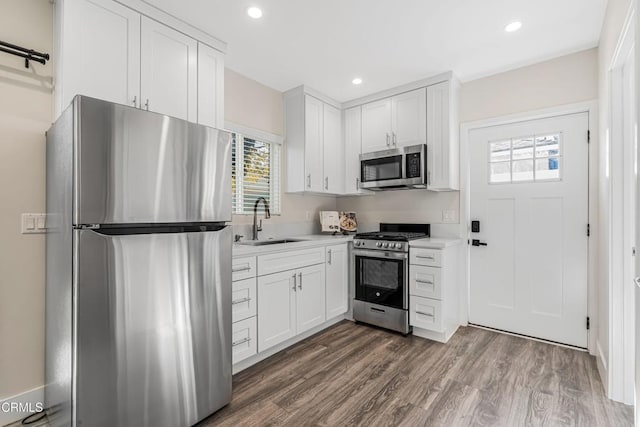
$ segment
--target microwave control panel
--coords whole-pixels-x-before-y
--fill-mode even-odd
[[[412,153],[406,155],[406,178],[417,178],[421,177],[421,157],[420,153]]]

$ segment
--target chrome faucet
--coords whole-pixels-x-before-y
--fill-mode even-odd
[[[253,229],[252,240],[258,240],[258,232],[262,230],[262,218],[260,222],[258,226],[257,219],[257,213],[259,202],[262,201],[264,205],[265,219],[270,219],[270,211],[268,201],[263,197],[259,197],[255,202],[253,212]]]

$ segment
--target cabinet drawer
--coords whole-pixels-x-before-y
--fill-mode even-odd
[[[412,248],[410,248],[410,264],[429,266],[437,267],[441,267],[442,263],[442,251],[438,249]]]
[[[233,258],[232,263],[232,280],[234,281],[241,280],[249,278],[256,277],[256,257],[243,257],[241,258]]]
[[[410,296],[410,304],[409,317],[410,325],[424,329],[431,330],[437,332],[442,332],[443,323],[442,320],[442,305],[441,301],[428,298],[414,296]]]
[[[257,353],[257,317],[252,317],[232,324],[232,362],[235,364]]]
[[[442,269],[438,267],[431,267],[419,265],[410,265],[409,271],[410,275],[409,289],[410,295],[436,299],[442,299],[441,273]]]
[[[232,321],[235,322],[246,319],[257,315],[257,305],[256,294],[257,296],[256,281],[255,277],[234,282],[232,285]]]
[[[258,256],[258,275],[261,276],[274,273],[300,268],[307,266],[324,263],[325,261],[325,247],[318,247],[316,248],[305,249],[294,251],[290,251]]]

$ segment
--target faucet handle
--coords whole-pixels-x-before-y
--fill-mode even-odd
[[[244,237],[243,235],[235,234],[234,238],[234,242],[238,242]]]
[[[262,219],[259,220],[259,225],[257,227],[257,231],[262,231]]]

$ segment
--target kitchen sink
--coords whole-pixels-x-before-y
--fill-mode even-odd
[[[258,246],[278,244],[296,242],[305,241],[301,239],[272,239],[268,240],[247,240],[235,243],[241,245],[254,246]]]

